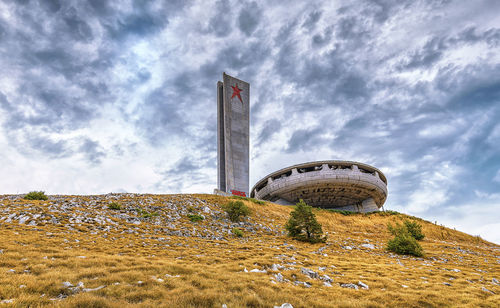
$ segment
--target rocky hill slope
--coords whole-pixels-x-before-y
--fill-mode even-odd
[[[283,229],[292,208],[271,203],[259,204],[244,200],[253,212],[242,223],[231,223],[221,206],[232,199],[226,197],[207,195],[163,195],[109,194],[96,196],[50,196],[48,201],[28,201],[17,195],[0,195],[0,307],[19,307],[53,305],[67,307],[225,307],[271,307],[289,303],[294,307],[404,307],[441,306],[498,307],[500,303],[500,247],[473,236],[401,214],[385,213],[345,215],[324,210],[314,211],[328,236],[327,242],[320,244],[301,243],[288,238]],[[386,224],[401,221],[406,218],[418,220],[426,237],[422,242],[425,253],[423,258],[396,255],[385,250],[385,246],[390,237]],[[233,236],[232,228],[244,230],[244,237]],[[109,209],[111,202],[118,204],[120,209]],[[203,217],[198,221],[191,221],[193,215]]]

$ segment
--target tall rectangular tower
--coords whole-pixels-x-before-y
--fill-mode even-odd
[[[217,83],[218,137],[218,189],[222,191],[242,196],[249,196],[249,111],[250,95],[249,91],[250,87],[249,83],[240,80],[223,73],[223,81]]]

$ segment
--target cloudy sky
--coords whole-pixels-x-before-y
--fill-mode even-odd
[[[353,160],[375,165],[387,175],[390,195],[384,207],[425,218],[500,243],[500,13],[500,1],[413,1],[232,1],[204,1],[0,0],[0,193],[7,194],[43,190],[50,194],[98,194],[112,192],[148,192],[152,193],[211,192],[216,185],[216,84],[224,71],[251,83],[251,184],[274,170],[305,161],[332,159]]]

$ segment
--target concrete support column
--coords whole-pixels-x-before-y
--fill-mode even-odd
[[[327,164],[322,164],[322,170],[320,171],[325,172],[326,172],[330,170],[329,165]]]
[[[356,165],[352,165],[351,167],[352,171],[354,171],[358,172],[359,170],[358,166]]]
[[[268,185],[273,183],[273,181],[272,177],[269,177],[268,180]]]
[[[294,175],[298,175],[298,171],[297,168],[293,168],[292,171],[292,177]]]

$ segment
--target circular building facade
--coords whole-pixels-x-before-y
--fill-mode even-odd
[[[252,189],[250,196],[254,198],[271,201],[276,203],[292,205],[302,199],[309,205],[322,208],[353,211],[358,212],[368,212],[377,211],[384,203],[387,197],[387,181],[385,175],[377,168],[358,162],[330,160],[304,163],[281,169],[268,175],[256,183]]]

